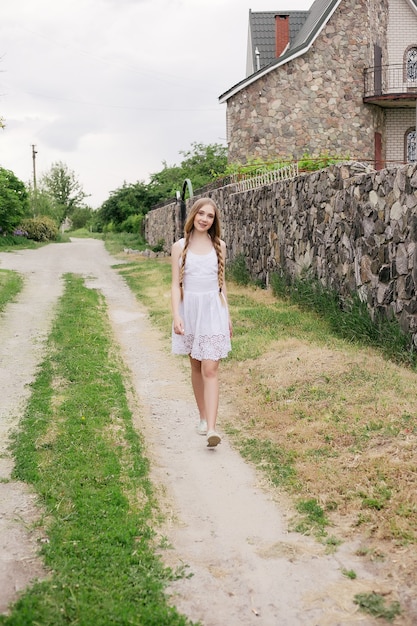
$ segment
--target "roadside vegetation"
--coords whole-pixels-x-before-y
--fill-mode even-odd
[[[220,424],[242,455],[260,471],[278,495],[285,493],[292,501],[293,514],[289,523],[291,530],[315,536],[331,553],[347,538],[357,537],[362,541],[357,553],[365,559],[384,562],[388,555],[399,564],[398,576],[411,583],[415,573],[415,544],[417,540],[417,475],[415,471],[417,374],[414,357],[398,329],[380,327],[374,332],[361,307],[341,308],[320,306],[319,301],[312,307],[313,284],[306,288],[305,303],[297,293],[292,295],[287,285],[281,295],[251,283],[241,258],[235,267],[228,267],[228,292],[234,331],[232,352],[221,368],[222,394],[234,408],[220,415]],[[169,345],[171,318],[169,300],[170,278],[169,259],[146,259],[138,258],[118,268],[136,295],[147,307],[154,322],[164,334]],[[361,597],[356,600],[362,610],[381,616],[390,621],[401,612],[395,597],[384,613],[383,606],[390,598]],[[327,293],[320,296],[323,301],[330,297]],[[349,572],[349,578],[356,578],[355,572]]]
[[[192,623],[168,604],[164,591],[169,582],[187,574],[182,570],[175,571],[164,566],[157,552],[164,545],[164,538],[157,534],[159,511],[149,477],[149,466],[141,436],[133,427],[132,410],[127,399],[129,387],[118,352],[113,343],[104,303],[98,291],[85,288],[81,277],[66,275],[66,292],[60,302],[55,323],[49,338],[48,355],[40,367],[26,411],[12,445],[15,457],[14,478],[29,483],[38,495],[41,507],[41,518],[38,523],[41,550],[49,575],[47,579],[37,583],[25,593],[12,608],[10,615],[0,615],[0,623],[10,626],[77,624],[91,625],[130,624],[154,626],[158,624],[185,626]]]
[[[292,301],[289,295],[279,298],[270,290],[232,280],[233,268],[229,268],[229,302],[234,323],[233,351],[222,367],[225,387],[231,389],[238,409],[235,420],[226,426],[244,455],[265,470],[272,483],[300,497],[302,502],[314,499],[324,512],[319,514],[312,503],[299,505],[309,518],[317,517],[310,529],[320,531],[331,526],[330,514],[355,512],[355,526],[367,529],[373,535],[406,545],[417,540],[415,523],[417,512],[417,477],[413,471],[413,452],[417,437],[415,402],[417,391],[417,375],[412,357],[407,363],[404,338],[399,332],[396,352],[392,337],[387,333],[387,347],[383,345],[384,331],[379,332],[373,343],[373,334],[364,335],[365,313],[360,309],[355,322],[343,326],[343,311],[339,309],[339,325],[330,308],[328,318],[324,308],[319,315],[312,307]],[[138,298],[148,307],[151,317],[168,339],[170,335],[170,259],[139,259],[118,268]],[[394,361],[406,361],[406,367]],[[347,330],[351,325],[353,332],[349,335]]]
[[[16,272],[8,270],[0,270],[0,312],[2,311],[8,302],[12,301],[15,297],[21,290],[23,286],[23,280],[21,276]]]

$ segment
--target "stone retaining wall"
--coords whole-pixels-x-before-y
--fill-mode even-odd
[[[227,244],[229,262],[241,254],[245,256],[252,277],[268,284],[271,271],[281,271],[290,276],[300,275],[303,270],[309,270],[327,286],[337,290],[343,297],[357,291],[368,304],[371,312],[380,311],[391,317],[395,315],[417,345],[417,301],[416,294],[417,272],[417,163],[379,171],[369,171],[359,164],[334,165],[319,172],[301,175],[290,181],[277,182],[262,188],[236,194],[233,184],[207,193],[218,203],[222,213],[223,236]],[[172,204],[149,212],[146,221],[146,239],[152,245],[163,239],[168,252],[174,240],[182,236],[178,205]]]

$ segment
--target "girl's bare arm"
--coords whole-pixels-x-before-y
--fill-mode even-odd
[[[172,273],[171,292],[171,305],[174,327],[174,332],[177,334],[184,334],[184,325],[179,313],[179,307],[181,300],[179,261],[182,249],[180,244],[177,242],[173,244],[171,252],[171,269]]]

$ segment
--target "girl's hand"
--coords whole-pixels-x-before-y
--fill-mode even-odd
[[[184,329],[184,325],[182,320],[180,317],[176,317],[175,319],[174,317],[174,330],[175,334],[178,334],[183,335],[185,331]]]
[[[233,334],[233,328],[231,319],[229,317],[229,328],[230,338],[232,338]]]

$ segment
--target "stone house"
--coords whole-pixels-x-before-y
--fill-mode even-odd
[[[315,0],[309,11],[249,12],[249,25],[247,59],[247,76],[220,96],[219,101],[227,104],[226,115],[229,161],[244,163],[253,158],[272,161],[283,159],[299,159],[305,153],[315,156],[326,153],[372,164],[377,169],[390,165],[416,161],[417,73],[417,0]]]

